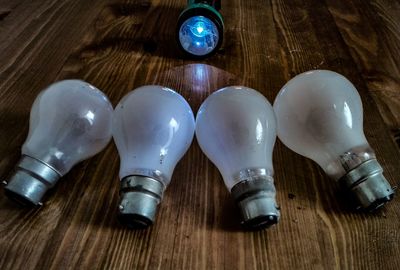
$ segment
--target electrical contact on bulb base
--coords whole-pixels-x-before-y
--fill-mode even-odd
[[[154,223],[158,205],[162,198],[165,187],[163,183],[155,179],[144,176],[135,175],[131,176],[127,176],[121,180],[120,199],[118,210],[118,217],[121,223],[130,228],[146,228]]]
[[[41,206],[43,197],[48,190],[53,187],[61,176],[58,172],[49,165],[39,160],[29,156],[24,155],[17,165],[15,171],[9,179],[8,181],[4,181],[5,187],[5,193],[7,197],[23,205],[30,206]]]
[[[376,159],[371,159],[361,163],[356,167],[347,172],[344,176],[339,179],[339,182],[347,188],[356,198],[360,208],[364,209],[368,211],[373,211],[381,207],[392,199],[394,195],[394,191],[386,179],[383,175],[383,170],[382,168]]]
[[[275,199],[276,191],[273,182],[273,178],[265,175],[266,176],[260,176],[239,182],[231,190],[232,195],[241,212],[243,226],[249,229],[262,229],[267,228],[279,222],[280,212]]]

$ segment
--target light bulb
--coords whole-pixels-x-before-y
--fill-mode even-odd
[[[29,134],[22,148],[22,157],[9,181],[5,181],[5,191],[8,196],[24,204],[42,205],[42,198],[47,190],[55,185],[59,178],[66,174],[75,164],[94,155],[102,150],[112,138],[112,106],[105,94],[90,84],[79,80],[63,80],[51,85],[37,96],[31,109]]]
[[[157,207],[161,200],[164,190],[169,183],[176,164],[180,160],[191,144],[194,134],[194,118],[192,110],[184,98],[173,90],[160,86],[151,85],[141,87],[129,93],[120,101],[115,110],[113,124],[113,135],[120,157],[121,196],[119,206],[119,219],[129,227],[146,227],[154,223]]]
[[[277,223],[279,216],[279,211],[275,201],[276,193],[273,181],[272,153],[276,137],[276,126],[274,113],[271,105],[263,95],[252,89],[240,86],[223,88],[209,96],[200,107],[196,120],[196,136],[202,150],[217,167],[221,173],[227,187],[231,192],[234,199],[238,205],[242,215],[242,224],[251,228],[261,228]]]
[[[183,22],[180,28],[179,33],[179,40],[181,45],[184,50],[196,56],[202,56],[208,54],[213,51],[219,42],[219,33],[216,25],[209,19],[203,16],[196,16],[190,18]]]
[[[223,28],[224,28],[222,16],[218,11],[221,5],[220,1],[211,1],[213,0],[206,1],[188,0],[188,6],[181,14],[178,20],[177,29],[177,38],[180,48],[187,54],[192,57],[199,58],[205,58],[218,50],[222,43],[223,35]]]
[[[280,91],[274,103],[274,109],[277,117],[278,127],[278,136],[283,143],[292,150],[317,162],[330,177],[341,182],[345,186],[352,191],[358,201],[360,207],[368,209],[375,209],[381,206],[392,198],[394,193],[392,189],[382,173],[382,169],[377,161],[374,153],[367,141],[363,132],[363,112],[361,99],[354,85],[340,74],[325,70],[316,70],[303,73],[290,80]]]

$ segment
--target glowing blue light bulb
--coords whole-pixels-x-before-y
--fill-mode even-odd
[[[194,32],[192,33],[199,37],[203,37],[203,36],[208,33],[205,31],[204,30],[205,27],[203,22],[201,21],[200,21],[196,23],[194,27],[195,31],[191,31]]]
[[[215,49],[218,44],[219,40],[219,34],[217,26],[211,20],[206,17],[202,16],[195,16],[186,20],[181,26],[179,32],[179,40],[184,50],[193,55],[200,56],[206,55],[210,53]]]

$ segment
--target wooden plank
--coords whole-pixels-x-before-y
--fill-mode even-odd
[[[388,132],[397,126],[397,98],[387,106],[393,107],[390,117],[384,113],[375,93],[380,87],[372,88],[365,66],[376,68],[367,44],[367,52],[362,51],[362,42],[354,42],[345,35],[360,36],[369,44],[366,33],[382,21],[381,17],[371,16],[368,10],[383,10],[393,18],[400,13],[388,2],[375,1],[372,5],[354,0],[339,4],[312,0],[272,1],[240,0],[222,2],[226,28],[224,48],[214,56],[201,62],[182,60],[174,42],[174,31],[177,18],[186,1],[170,0],[50,1],[20,1],[14,5],[0,0],[0,14],[6,14],[0,21],[0,36],[7,32],[8,38],[0,40],[0,157],[0,171],[4,178],[19,157],[19,149],[26,136],[29,107],[40,90],[55,79],[80,78],[94,84],[106,93],[114,105],[129,91],[144,84],[161,84],[177,90],[187,99],[195,112],[210,93],[228,85],[243,84],[260,91],[272,102],[279,90],[288,79],[301,72],[318,68],[331,69],[346,75],[360,91],[367,113],[365,124],[366,135],[377,154],[391,183],[398,184],[400,154]],[[267,231],[245,232],[238,225],[238,214],[217,170],[194,142],[189,151],[178,165],[161,205],[155,225],[147,230],[128,231],[116,221],[119,182],[118,177],[119,162],[116,148],[111,144],[100,154],[76,166],[55,188],[45,206],[39,211],[21,209],[0,197],[0,269],[307,269],[400,269],[399,246],[400,207],[397,198],[376,215],[351,212],[335,186],[313,162],[295,154],[277,142],[274,153],[275,177],[282,218],[277,226]],[[375,56],[381,63],[378,74],[386,74],[395,70],[394,62],[399,61],[391,35],[399,30],[395,25],[379,43],[391,50],[383,57]],[[350,27],[352,20],[361,20],[354,28]],[[355,7],[346,11],[346,4]],[[385,81],[383,89],[391,88]],[[384,118],[379,114],[377,103]]]
[[[369,90],[378,106],[380,112],[385,122],[390,128],[396,140],[399,144],[400,124],[399,114],[400,110],[400,83],[399,79],[400,75],[400,23],[398,19],[400,11],[400,3],[396,1],[377,0],[369,2],[361,1],[327,1],[329,5],[329,9],[348,48],[356,64],[358,70],[362,71],[362,76]]]

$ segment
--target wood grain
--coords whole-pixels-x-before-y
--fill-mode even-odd
[[[5,178],[18,160],[21,146],[27,134],[30,105],[40,90],[55,80],[70,78],[84,79],[103,90],[115,106],[128,91],[145,84],[161,84],[177,90],[187,99],[195,112],[210,93],[224,86],[242,84],[259,90],[272,102],[283,83],[298,73],[312,69],[329,69],[342,73],[355,84],[361,95],[366,113],[365,132],[385,170],[385,174],[392,185],[399,185],[400,153],[391,137],[400,129],[399,38],[400,3],[386,0],[360,1],[275,0],[267,1],[245,0],[222,1],[222,11],[225,21],[225,40],[223,48],[213,57],[200,62],[183,59],[174,42],[174,31],[177,17],[185,5],[185,0],[37,0],[0,1],[0,175]],[[119,182],[118,178],[119,160],[114,144],[110,144],[103,152],[73,168],[49,195],[45,206],[38,210],[23,209],[0,196],[0,269],[400,269],[400,207],[398,197],[377,214],[365,214],[352,211],[335,184],[328,179],[315,163],[295,154],[277,142],[274,152],[275,177],[282,218],[276,227],[265,231],[245,232],[238,225],[237,213],[217,169],[206,159],[195,140],[189,151],[177,166],[160,208],[155,225],[146,230],[127,230],[116,221]]]
[[[400,3],[396,1],[377,0],[366,3],[363,1],[327,1],[329,4],[329,9],[348,48],[365,82],[376,103],[385,122],[392,131],[394,139],[400,144],[400,112],[398,111],[400,107],[400,93],[398,90],[400,86],[400,22],[398,19],[400,12]]]

